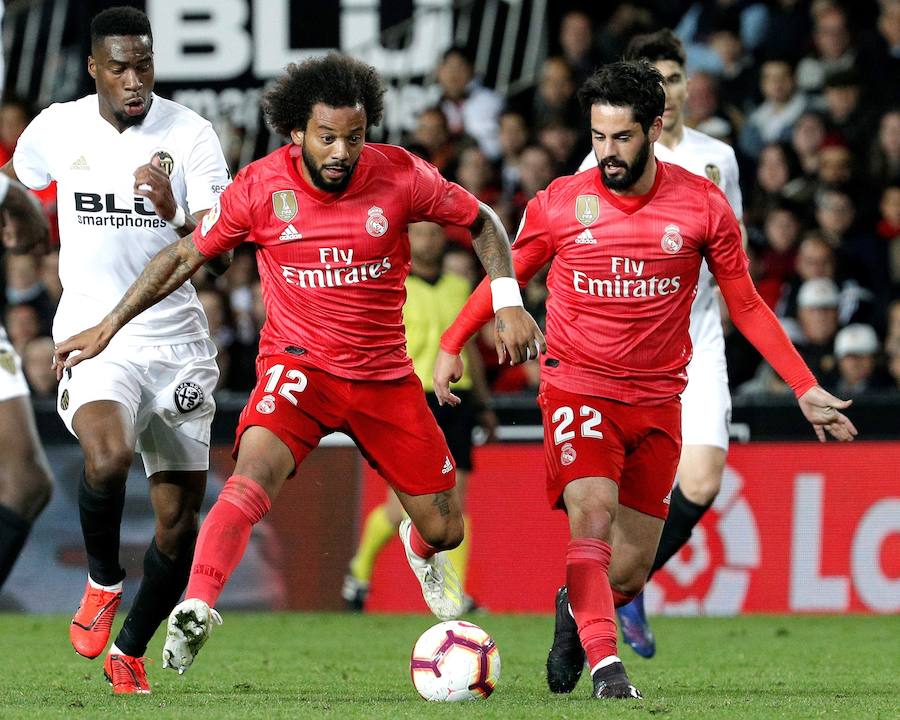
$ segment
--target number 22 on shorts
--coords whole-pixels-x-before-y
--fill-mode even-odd
[[[276,364],[267,370],[265,374],[269,378],[264,388],[264,392],[268,394],[273,393],[278,386],[277,394],[283,397],[296,406],[299,403],[294,393],[300,393],[304,391],[308,384],[308,378],[304,373],[297,369],[290,369],[284,373],[285,364]],[[285,382],[281,382],[283,374]]]
[[[553,434],[554,444],[559,445],[576,437],[576,431],[570,428],[575,418],[575,413],[572,407],[566,406],[560,406],[552,413],[551,422],[556,426]],[[581,405],[579,409],[579,416],[584,419],[580,425],[580,433],[582,437],[587,438],[603,439],[603,432],[597,429],[602,420],[601,411],[586,405]]]

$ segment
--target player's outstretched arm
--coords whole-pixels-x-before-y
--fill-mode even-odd
[[[826,432],[839,441],[852,441],[857,433],[853,423],[839,411],[851,406],[852,401],[842,400],[830,394],[818,385],[816,379],[792,344],[775,316],[758,295],[749,275],[737,278],[724,280],[719,279],[719,285],[735,326],[755,347],[793,390],[804,415],[811,424],[819,440],[824,443]]]
[[[507,353],[511,364],[521,363],[547,350],[543,335],[534,320],[524,309],[516,276],[509,240],[500,220],[494,211],[484,203],[479,203],[479,212],[470,228],[473,238],[473,246],[490,279],[494,313],[496,318],[498,360],[503,363]]]
[[[195,246],[192,236],[180,239],[162,249],[148,264],[113,310],[97,325],[69,338],[58,345],[54,354],[54,367],[60,379],[65,368],[69,368],[102,352],[116,333],[128,322],[142,312],[167,296],[190,278],[207,259]]]

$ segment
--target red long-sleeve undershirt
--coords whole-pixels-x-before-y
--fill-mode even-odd
[[[735,326],[754,346],[799,397],[817,384],[817,380],[790,341],[776,317],[766,305],[756,290],[749,274],[731,279],[718,279],[719,286]],[[485,279],[476,289],[452,325],[446,330],[441,339],[441,348],[452,354],[459,354],[468,339],[493,317],[491,293],[488,279]],[[515,267],[520,286],[524,286],[530,277],[519,272],[525,268]]]

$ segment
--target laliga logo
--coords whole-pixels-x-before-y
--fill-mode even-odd
[[[688,615],[698,614],[719,615],[737,614],[742,609],[749,587],[751,571],[760,565],[760,543],[758,529],[749,504],[740,494],[743,483],[742,477],[730,467],[726,467],[723,477],[721,490],[713,506],[700,524],[695,527],[690,542],[676,554],[654,578],[654,582],[648,585],[645,597],[649,612]]]

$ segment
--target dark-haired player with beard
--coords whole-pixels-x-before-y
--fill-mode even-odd
[[[150,692],[142,656],[153,633],[175,605],[187,583],[208,466],[210,429],[215,406],[211,395],[219,376],[205,316],[191,284],[181,281],[166,300],[128,324],[103,354],[61,375],[58,412],[69,430],[78,438],[86,463],[78,482],[78,501],[89,572],[84,594],[70,626],[70,640],[77,653],[91,659],[101,654],[108,644],[112,622],[122,598],[123,569],[119,557],[121,523],[127,477],[136,448],[142,455],[157,525],[143,562],[143,577],[125,622],[106,656],[104,671],[116,694]],[[86,64],[97,91],[77,101],[51,105],[28,125],[5,172],[35,190],[56,181],[61,244],[59,264],[63,290],[52,332],[57,342],[106,315],[159,249],[190,233],[214,203],[229,180],[223,153],[210,124],[187,108],[155,95],[152,31],[146,14],[123,6],[100,12],[91,23],[91,54]]]
[[[429,608],[442,620],[458,616],[464,599],[454,572],[442,552],[458,545],[463,537],[463,519],[455,482],[455,465],[406,352],[402,314],[410,257],[407,224],[424,220],[470,228],[477,253],[489,276],[501,345],[517,363],[545,348],[541,332],[523,308],[506,234],[495,213],[458,185],[446,181],[433,166],[396,146],[365,143],[367,129],[381,121],[384,89],[375,69],[346,56],[334,54],[290,66],[263,99],[270,125],[292,142],[242,170],[195,233],[161,251],[102,323],[59,345],[56,362],[77,373],[81,360],[97,355],[129,320],[159,301],[191,276],[206,260],[248,241],[256,245],[267,319],[261,335],[256,385],[240,418],[235,445],[236,466],[200,531],[185,600],[170,613],[163,664],[184,673],[220,618],[214,607],[226,581],[241,559],[254,524],[263,518],[283,485],[325,434],[340,430],[353,437],[367,460],[393,487],[410,518],[400,525],[400,536]]]
[[[639,698],[618,656],[614,607],[628,602],[641,590],[654,559],[666,513],[681,446],[680,394],[686,383],[685,367],[690,360],[689,315],[703,258],[718,281],[734,322],[793,388],[803,412],[823,442],[826,430],[840,440],[851,440],[857,431],[840,410],[851,404],[823,391],[757,293],[749,276],[738,221],[721,191],[709,180],[654,158],[653,145],[661,136],[665,99],[662,75],[646,61],[613,63],[595,72],[579,93],[589,117],[599,169],[557,179],[530,201],[513,249],[516,274],[523,284],[548,262],[547,341],[539,399],[543,419],[548,498],[552,507],[567,511],[571,536],[566,555],[567,604],[557,603],[556,632],[547,667],[550,690],[570,693],[580,677],[586,656],[593,678],[594,698]],[[487,289],[480,285],[443,339],[435,371],[435,389],[442,402],[457,402],[448,385],[463,369],[459,353],[466,340],[491,317]]]

